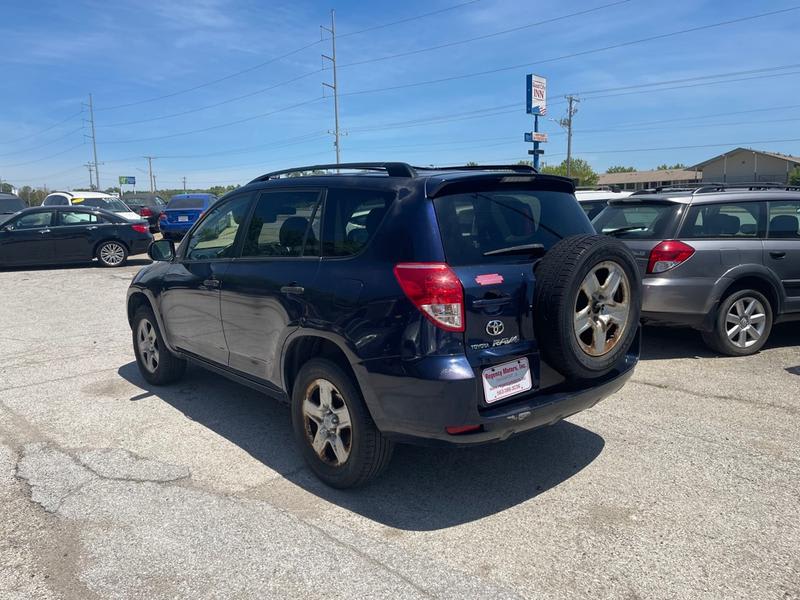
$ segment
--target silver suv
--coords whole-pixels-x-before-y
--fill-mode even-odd
[[[800,319],[800,188],[759,184],[737,186],[711,185],[692,190],[634,194],[625,199],[613,200],[593,221],[596,231],[623,239],[635,255],[643,277],[643,297],[642,318],[645,323],[686,326],[700,330],[707,345],[717,352],[734,356],[754,354],[766,343],[774,323]]]

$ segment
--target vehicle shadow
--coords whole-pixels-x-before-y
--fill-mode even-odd
[[[683,358],[720,358],[720,355],[709,349],[704,343],[699,332],[688,328],[652,327],[645,327],[643,331],[643,344],[641,360],[657,360]],[[775,325],[769,338],[763,349],[767,349],[798,346],[800,338],[800,322],[788,322]]]
[[[98,261],[48,265],[14,266],[0,267],[0,271],[7,272],[24,272],[29,271],[34,272],[39,271],[62,270],[70,270],[91,268],[106,269],[112,272],[115,268],[110,268],[102,267]],[[150,264],[154,262],[145,255],[136,255],[136,257],[128,259],[122,268],[127,267],[142,267]]]
[[[135,401],[152,396],[166,402],[190,418],[225,438],[294,484],[321,498],[377,522],[399,529],[421,531],[441,529],[487,517],[532,499],[567,480],[590,464],[601,453],[605,442],[601,436],[567,421],[522,435],[501,443],[468,448],[434,448],[399,445],[387,471],[371,485],[353,490],[335,490],[324,485],[305,467],[294,444],[288,407],[282,403],[201,369],[190,367],[184,381],[173,386],[155,387],[145,383],[133,361],[117,370],[120,376],[144,391],[130,399]]]

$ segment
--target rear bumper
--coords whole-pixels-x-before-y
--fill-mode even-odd
[[[149,234],[146,238],[138,239],[131,240],[129,244],[129,254],[134,255],[143,254],[147,252],[149,246],[153,240],[153,236]]]
[[[161,232],[165,238],[183,237],[187,234],[193,224],[171,224],[160,220],[159,226]]]
[[[719,298],[713,295],[718,279],[697,277],[685,278],[667,276],[646,276],[642,283],[642,321],[651,324],[686,326],[701,329],[707,328],[708,317]]]
[[[387,436],[398,441],[428,445],[471,445],[503,440],[513,435],[554,423],[593,406],[622,387],[632,375],[639,358],[640,338],[639,334],[630,352],[613,372],[591,383],[591,387],[577,387],[568,382],[521,396],[517,399],[500,405],[481,408],[482,395],[480,382],[464,356],[426,358],[409,365],[403,365],[398,361],[372,361],[359,365],[363,370],[359,374],[367,403],[378,428]],[[445,427],[481,425],[479,431],[458,435],[447,434]]]

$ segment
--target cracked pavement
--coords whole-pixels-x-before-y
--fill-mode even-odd
[[[693,332],[646,329],[644,358],[630,384],[595,408],[554,426],[498,444],[461,450],[399,447],[388,472],[372,486],[352,491],[329,490],[313,478],[294,449],[287,407],[200,369],[190,368],[184,382],[161,389],[145,384],[134,364],[124,307],[125,289],[138,265],[118,269],[76,268],[0,271],[0,507],[0,599],[188,598],[770,598],[798,600],[800,590],[800,323],[778,326],[766,351],[748,359],[712,357]]]

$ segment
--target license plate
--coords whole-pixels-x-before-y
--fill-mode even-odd
[[[188,216],[178,216],[178,222],[188,222],[189,218]]]
[[[486,404],[490,404],[520,393],[528,391],[533,387],[528,358],[520,358],[515,360],[485,369],[482,373],[483,384]]]

